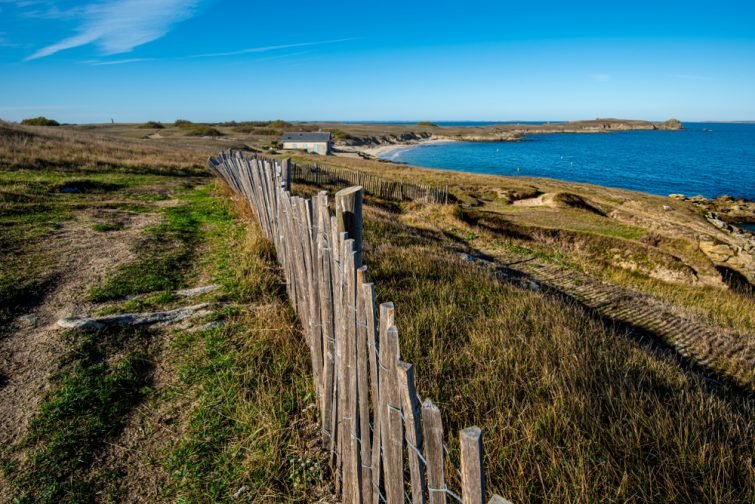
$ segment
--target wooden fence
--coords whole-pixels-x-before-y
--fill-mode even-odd
[[[443,504],[451,499],[466,503],[483,504],[486,498],[481,430],[475,426],[460,431],[460,493],[447,489],[445,473],[446,448],[440,410],[429,400],[421,400],[416,390],[413,366],[401,360],[399,331],[394,324],[394,305],[388,302],[376,306],[374,284],[369,282],[367,266],[362,264],[362,186],[348,187],[335,194],[335,212],[331,211],[328,193],[323,191],[308,200],[290,194],[291,165],[285,161],[243,157],[240,153],[228,151],[209,159],[209,166],[212,172],[248,200],[265,235],[274,243],[287,283],[288,295],[302,323],[311,358],[312,370],[324,446],[329,451],[337,491],[343,502],[380,504],[405,502]],[[495,495],[489,502],[507,502]]]
[[[378,176],[344,168],[323,166],[315,164],[303,164],[289,163],[290,178],[292,182],[308,183],[332,189],[336,189],[351,186],[361,186],[366,194],[389,200],[444,204],[448,204],[448,186],[440,187],[429,185],[408,183],[403,181],[390,181]],[[252,156],[257,159],[273,163],[272,159],[265,158],[258,156]]]

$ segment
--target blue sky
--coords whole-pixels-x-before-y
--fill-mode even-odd
[[[563,120],[605,117],[698,120],[755,120],[755,1],[584,2],[412,1],[350,2],[189,0],[100,0],[84,1],[0,0],[0,117],[11,121],[41,114],[65,122],[93,122],[191,119],[197,121],[285,119],[298,120]]]

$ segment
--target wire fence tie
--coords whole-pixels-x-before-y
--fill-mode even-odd
[[[405,437],[405,441],[407,444],[407,446],[414,450],[417,455],[423,463],[426,467],[427,466],[427,462],[426,460],[423,456],[420,450],[410,441]]]
[[[446,493],[455,499],[459,502],[463,502],[462,498],[457,494],[453,492],[446,486],[447,487],[439,488],[432,488],[428,487],[428,491],[431,492],[441,492]]]

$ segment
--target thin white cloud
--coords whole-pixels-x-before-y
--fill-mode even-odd
[[[600,82],[604,82],[610,80],[611,76],[607,74],[597,73],[599,74],[592,74],[590,77],[594,80]]]
[[[92,60],[82,61],[82,63],[92,66],[98,66],[115,65],[135,63],[141,62],[152,61],[152,58],[127,58],[129,59],[111,60]]]
[[[143,62],[165,60],[188,59],[210,57],[220,57],[269,52],[291,48],[295,48],[342,42],[352,40],[357,40],[354,38],[344,38],[344,39],[299,43],[269,46],[265,46],[225,52],[190,55],[178,57],[156,58],[131,58],[116,60],[102,60],[98,59],[81,61],[80,63],[92,66],[114,65]],[[291,52],[256,59],[255,61],[263,61],[294,57],[315,52],[315,49]]]
[[[105,55],[119,54],[131,51],[133,48],[163,37],[173,25],[192,16],[199,0],[109,0],[102,3],[91,4],[85,8],[77,34],[39,50],[25,60],[32,60],[52,55],[58,52],[92,43],[96,43]]]
[[[354,38],[343,38],[330,40],[306,42],[290,44],[265,46],[249,48],[225,52],[210,53],[198,54],[186,56],[186,58],[224,57],[229,56],[234,56],[247,54],[265,52],[284,49],[329,44],[344,42],[354,40]]]

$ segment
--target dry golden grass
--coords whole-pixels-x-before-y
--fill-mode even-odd
[[[76,131],[71,129],[12,125],[0,122],[0,169],[34,169],[63,170],[70,168],[87,171],[98,170],[112,170],[122,168],[153,173],[168,172],[172,174],[204,174],[207,156],[202,149],[194,149],[189,146],[180,149],[142,141],[91,134],[87,131]]]
[[[751,502],[755,494],[755,474],[752,469],[753,401],[684,369],[672,353],[638,343],[602,323],[577,306],[550,296],[502,284],[482,269],[462,263],[447,247],[440,232],[401,224],[399,216],[370,208],[366,213],[365,258],[380,301],[394,301],[402,345],[402,358],[416,365],[419,394],[440,403],[448,435],[474,423],[484,428],[490,488],[515,502]]]

